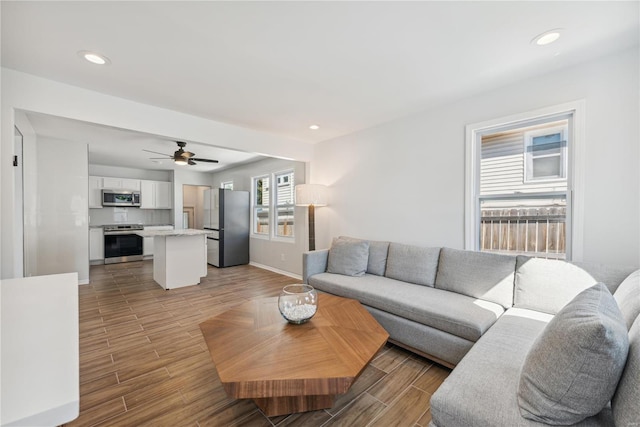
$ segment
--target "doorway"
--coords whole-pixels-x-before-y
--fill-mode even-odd
[[[183,184],[183,228],[202,229],[204,226],[204,191],[212,188],[209,186],[204,186]]]
[[[24,177],[23,154],[23,136],[19,129],[14,126],[14,157],[13,161],[14,171],[14,183],[15,187],[14,198],[14,224],[16,236],[15,237],[16,246],[14,252],[15,255],[14,266],[15,277],[24,277],[26,253],[24,242]]]

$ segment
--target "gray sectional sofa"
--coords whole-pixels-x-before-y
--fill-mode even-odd
[[[389,333],[391,342],[454,369],[431,399],[432,427],[573,425],[588,426],[640,426],[640,303],[640,271],[596,265],[442,248],[431,248],[342,237],[334,239],[331,249],[308,252],[303,255],[303,280],[321,291],[359,300]],[[586,341],[600,343],[602,348],[594,350],[598,358],[604,347],[618,363],[601,370],[605,379],[596,378],[601,372],[588,372],[586,380],[614,383],[615,395],[606,397],[607,404],[588,414],[589,406],[595,407],[601,404],[578,393],[584,372],[576,372],[571,391],[577,392],[580,405],[560,400],[573,397],[566,389],[551,405],[553,414],[548,418],[538,413],[549,407],[548,395],[540,395],[536,377],[559,379],[553,387],[566,387],[560,381],[577,366],[590,366],[580,354],[567,356],[572,338],[559,343],[553,341],[553,330],[576,335],[594,331],[583,326],[595,324],[585,320],[585,306],[598,324],[617,326],[618,335],[590,335]],[[585,406],[588,415],[571,414],[572,406]],[[612,315],[602,320],[600,315],[608,300]],[[522,381],[530,369],[534,369],[533,384]],[[606,343],[613,337],[616,349]],[[540,369],[548,369],[548,373],[540,375]],[[553,401],[553,390],[547,391]],[[605,386],[598,387],[606,395]]]

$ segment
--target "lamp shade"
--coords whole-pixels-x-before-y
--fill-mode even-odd
[[[303,206],[307,206],[311,205],[318,206],[326,206],[328,203],[328,190],[326,186],[318,184],[300,184],[295,187],[296,199],[296,205]]]

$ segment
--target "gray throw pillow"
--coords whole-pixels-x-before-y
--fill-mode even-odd
[[[365,241],[355,241],[340,239],[334,239],[328,255],[328,263],[327,272],[332,273],[350,276],[362,276],[366,273],[369,255],[369,243]]]
[[[366,273],[380,276],[384,276],[386,268],[387,258],[389,247],[389,242],[379,241],[373,241],[369,240],[369,252],[368,263]],[[364,240],[346,236],[339,236],[338,239],[341,239],[353,241],[362,241]]]
[[[626,361],[629,345],[626,325],[615,300],[604,284],[598,283],[580,293],[551,320],[529,350],[522,368],[517,393],[521,416],[525,418],[553,425],[571,425],[600,412],[611,399],[615,391]]]

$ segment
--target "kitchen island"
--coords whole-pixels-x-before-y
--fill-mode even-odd
[[[170,289],[199,284],[201,278],[207,276],[206,249],[206,235],[211,233],[207,230],[185,229],[177,229],[173,230],[142,230],[135,233],[143,237],[154,237],[153,279],[164,289]]]

